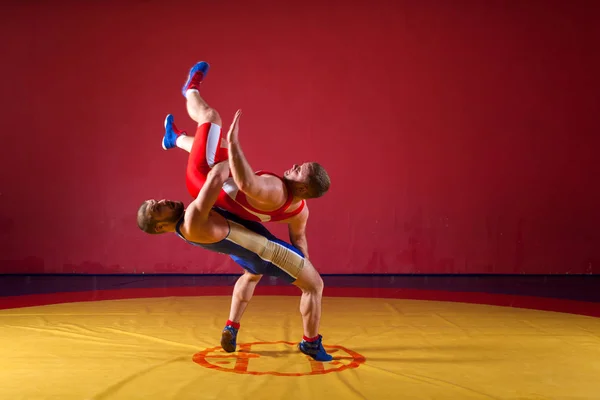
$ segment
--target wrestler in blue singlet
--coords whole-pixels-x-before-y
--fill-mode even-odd
[[[266,229],[262,224],[252,221],[248,221],[215,206],[213,210],[223,216],[228,222],[230,229],[227,237],[218,242],[208,244],[189,241],[181,234],[180,227],[183,222],[183,218],[176,224],[176,232],[178,236],[189,244],[228,255],[243,268],[253,274],[279,277],[291,283],[296,280],[304,265],[304,256],[297,248],[279,239]]]

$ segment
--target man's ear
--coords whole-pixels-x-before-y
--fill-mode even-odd
[[[164,231],[165,225],[167,225],[168,224],[163,222],[161,223],[157,223],[155,226],[155,232],[159,233],[163,233]]]

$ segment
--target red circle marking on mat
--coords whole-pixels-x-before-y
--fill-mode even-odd
[[[322,345],[331,353],[336,353],[334,356],[334,362],[326,364],[322,362],[318,362],[307,356],[305,356],[310,368],[310,372],[255,371],[250,368],[250,360],[253,359],[258,363],[261,357],[260,352],[252,352],[252,347],[258,345],[271,345],[284,344],[295,348],[298,342],[276,341],[274,342],[255,342],[238,344],[239,350],[233,353],[227,353],[222,350],[220,346],[206,349],[193,355],[193,361],[203,367],[223,372],[253,375],[270,375],[288,377],[293,377],[309,375],[319,375],[342,371],[357,368],[366,361],[365,357],[354,351],[338,345]],[[220,360],[230,360],[229,364],[231,367],[220,366],[226,363]],[[335,368],[325,368],[326,365],[333,365]],[[345,355],[341,353],[345,351]]]

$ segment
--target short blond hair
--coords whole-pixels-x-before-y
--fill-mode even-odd
[[[324,167],[320,164],[316,162],[309,163],[310,167],[310,172],[308,176],[308,182],[307,180],[309,198],[317,198],[322,196],[329,190],[331,183],[330,177]]]
[[[156,231],[157,221],[151,216],[147,215],[147,211],[148,203],[144,202],[138,210],[137,217],[137,223],[139,228],[143,231],[150,234],[156,234],[161,233]]]

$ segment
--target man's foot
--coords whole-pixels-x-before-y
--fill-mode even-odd
[[[298,345],[298,349],[303,353],[311,357],[317,361],[327,362],[332,360],[333,358],[331,355],[327,354],[322,344],[322,337],[320,334],[319,337],[315,342],[309,342],[303,339]]]
[[[236,341],[238,330],[231,326],[227,325],[222,332],[221,346],[227,353],[235,352],[236,348]]]
[[[179,135],[185,135],[186,132],[178,129],[177,128],[174,123],[174,118],[172,114],[168,114],[164,121],[165,133],[162,140],[162,145],[163,149],[167,150],[176,147],[176,142]]]
[[[200,84],[206,76],[209,70],[210,66],[206,61],[202,61],[195,64],[191,69],[189,73],[188,78],[184,85],[182,89],[182,93],[185,98],[187,90],[192,89],[198,89]]]

